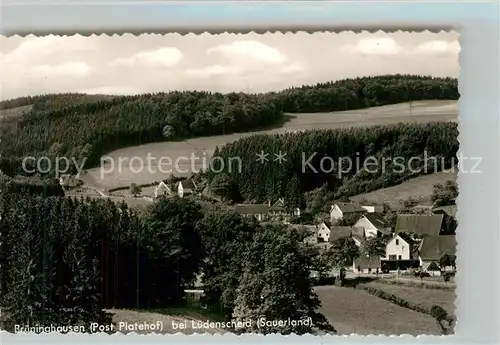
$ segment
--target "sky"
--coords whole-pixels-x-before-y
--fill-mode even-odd
[[[398,32],[394,33],[344,32],[293,33],[196,35],[160,34],[97,36],[52,36],[1,37],[1,78],[0,95],[3,100],[30,95],[70,92],[97,94],[132,94],[178,90],[206,90],[224,92],[264,92],[347,78],[395,73],[458,77],[459,71],[459,35],[456,31],[436,33],[426,32],[418,33]]]

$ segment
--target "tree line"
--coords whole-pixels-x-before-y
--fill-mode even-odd
[[[246,328],[238,331],[288,334],[292,332],[302,334],[316,330],[335,331],[323,315],[317,312],[320,303],[313,290],[312,270],[321,270],[323,266],[318,250],[302,241],[307,234],[298,230],[291,230],[281,225],[267,225],[243,218],[234,213],[217,210],[209,213],[193,200],[161,197],[143,213],[138,213],[125,205],[101,199],[78,199],[63,197],[45,197],[20,194],[1,193],[0,198],[0,225],[1,233],[0,260],[1,304],[4,320],[3,328],[11,331],[15,324],[87,326],[91,322],[109,323],[102,310],[110,308],[126,308],[143,309],[181,306],[185,302],[184,289],[192,286],[197,276],[201,277],[206,296],[204,302],[208,309],[218,313],[222,320],[236,320],[264,318],[271,320],[312,318],[314,327],[300,325],[283,328]]]
[[[162,93],[131,96],[110,96],[66,94],[35,96],[0,102],[0,107],[5,109],[17,106],[32,104],[32,109],[23,115],[3,119],[0,134],[2,140],[1,157],[17,157],[47,155],[51,157],[59,155],[81,160],[86,157],[87,168],[98,165],[100,156],[114,149],[147,143],[182,139],[188,137],[214,135],[248,131],[279,124],[284,121],[284,113],[340,111],[419,100],[445,99],[456,100],[459,96],[456,79],[406,75],[388,75],[350,79],[314,85],[290,88],[282,91],[259,94],[232,93],[226,94],[192,91]],[[3,164],[12,163],[4,160]]]
[[[340,199],[395,185],[407,179],[428,173],[434,173],[453,166],[457,163],[456,156],[459,144],[457,124],[449,122],[434,122],[422,124],[398,124],[382,126],[348,128],[270,135],[256,135],[244,138],[215,150],[214,156],[218,158],[217,169],[223,161],[223,172],[217,173],[209,171],[207,175],[217,193],[235,201],[264,202],[283,197],[290,203],[289,207],[304,207],[306,201],[312,197],[304,193],[316,191],[314,197]],[[269,154],[268,161],[263,163],[256,161],[256,154],[262,151]],[[231,167],[232,157],[238,157],[243,163],[240,171]],[[280,162],[274,159],[279,152],[286,153],[285,160]]]

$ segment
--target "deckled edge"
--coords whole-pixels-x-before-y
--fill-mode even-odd
[[[413,27],[401,28],[401,26],[371,27],[344,27],[332,28],[328,26],[294,26],[286,28],[281,27],[274,29],[268,27],[261,29],[236,27],[232,28],[221,28],[215,27],[207,29],[207,25],[200,29],[183,28],[131,30],[117,34],[115,30],[107,30],[100,32],[82,30],[77,33],[66,30],[53,30],[49,32],[39,32],[35,34],[30,32],[20,32],[12,34],[4,34],[0,35],[6,38],[21,38],[48,36],[59,37],[69,37],[73,36],[82,37],[111,37],[134,36],[138,38],[144,36],[166,35],[187,36],[191,35],[196,36],[208,36],[229,35],[240,36],[252,34],[305,34],[332,33],[339,34],[348,32],[357,34],[364,33],[441,33],[460,32],[456,27],[449,26],[421,27]],[[101,337],[117,336],[148,337],[166,337],[206,339],[207,336],[232,338],[236,339],[260,337],[260,340],[288,338],[288,342],[294,338],[302,340],[306,337],[322,339],[321,344],[326,340],[340,342],[354,338],[358,339],[385,340],[393,338],[404,339],[425,339],[450,338],[455,335],[458,322],[459,286],[460,247],[459,243],[460,233],[460,202],[461,198],[460,187],[460,170],[457,176],[457,182],[459,186],[459,195],[456,202],[458,223],[457,232],[457,269],[455,295],[455,317],[454,334],[448,335],[437,335],[423,334],[415,336],[407,334],[391,335],[378,334],[360,335],[355,333],[340,335],[333,334],[321,335],[308,334],[300,335],[293,333],[289,335],[274,334],[264,335],[256,333],[238,335],[230,332],[222,334],[199,333],[187,334],[179,332],[170,334],[150,333],[145,334],[116,332],[111,335],[104,332],[82,334],[86,336]],[[6,339],[10,337],[27,337],[35,334],[23,332],[11,333],[0,329],[0,339]],[[80,335],[81,333],[72,332],[65,334],[53,332],[49,333],[36,334],[38,336],[63,337]],[[461,67],[463,51],[460,49],[458,58],[460,70],[458,81],[459,96],[461,93],[461,85],[460,81],[463,76],[463,71]],[[458,111],[458,141],[460,146],[460,110]],[[459,35],[459,46],[462,47],[462,36]],[[460,109],[461,96],[458,100],[458,105]]]

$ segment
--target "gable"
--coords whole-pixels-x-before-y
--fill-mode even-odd
[[[401,244],[401,241],[408,245],[409,247],[412,243],[412,241],[410,242],[408,238],[405,238],[399,235],[397,235],[391,239],[388,243],[388,245],[394,243],[395,243],[396,240],[399,240]]]
[[[156,190],[165,189],[169,191],[171,190],[169,186],[167,185],[162,181],[157,185]]]

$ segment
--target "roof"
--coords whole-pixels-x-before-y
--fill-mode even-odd
[[[364,215],[364,217],[368,219],[377,229],[385,228],[389,228],[390,226],[387,222],[381,215],[374,213],[369,213]]]
[[[396,233],[404,232],[409,233],[413,233],[421,235],[438,235],[441,229],[443,220],[443,214],[435,215],[424,215],[402,214],[398,215],[395,230]]]
[[[438,261],[443,254],[455,255],[456,251],[456,244],[457,244],[455,235],[429,235],[424,238],[422,243],[420,247],[420,257],[425,261]]]
[[[192,179],[187,179],[179,182],[181,184],[182,184],[183,189],[187,189],[187,190],[191,189],[195,189],[197,187]]]
[[[457,205],[449,205],[447,206],[443,206],[434,208],[432,211],[434,213],[444,213],[452,217],[456,217],[456,214],[458,209]]]
[[[299,229],[303,228],[308,231],[316,233],[316,226],[312,225],[294,224],[288,224],[289,228],[294,229]]]
[[[374,269],[375,268],[380,268],[381,266],[380,256],[362,256],[361,257],[355,260],[354,263],[355,267],[360,267],[361,269],[370,268]]]
[[[413,245],[415,243],[413,239],[411,239],[411,238],[408,234],[404,233],[398,233],[397,236],[398,236],[410,245]]]
[[[354,203],[335,202],[334,205],[335,205],[344,213],[357,213],[366,212],[366,210],[359,205]]]
[[[364,237],[356,234],[354,234],[353,233],[352,238],[355,239],[361,243],[363,243],[365,239]]]
[[[329,242],[332,242],[339,238],[347,237],[351,237],[353,231],[353,227],[343,226],[332,226],[334,227],[330,227],[330,231]]]
[[[235,210],[237,213],[244,214],[264,214],[268,213],[269,209],[269,205],[267,204],[240,204],[236,205]]]
[[[284,211],[285,209],[285,205],[284,200],[280,198],[270,207],[270,211]]]

